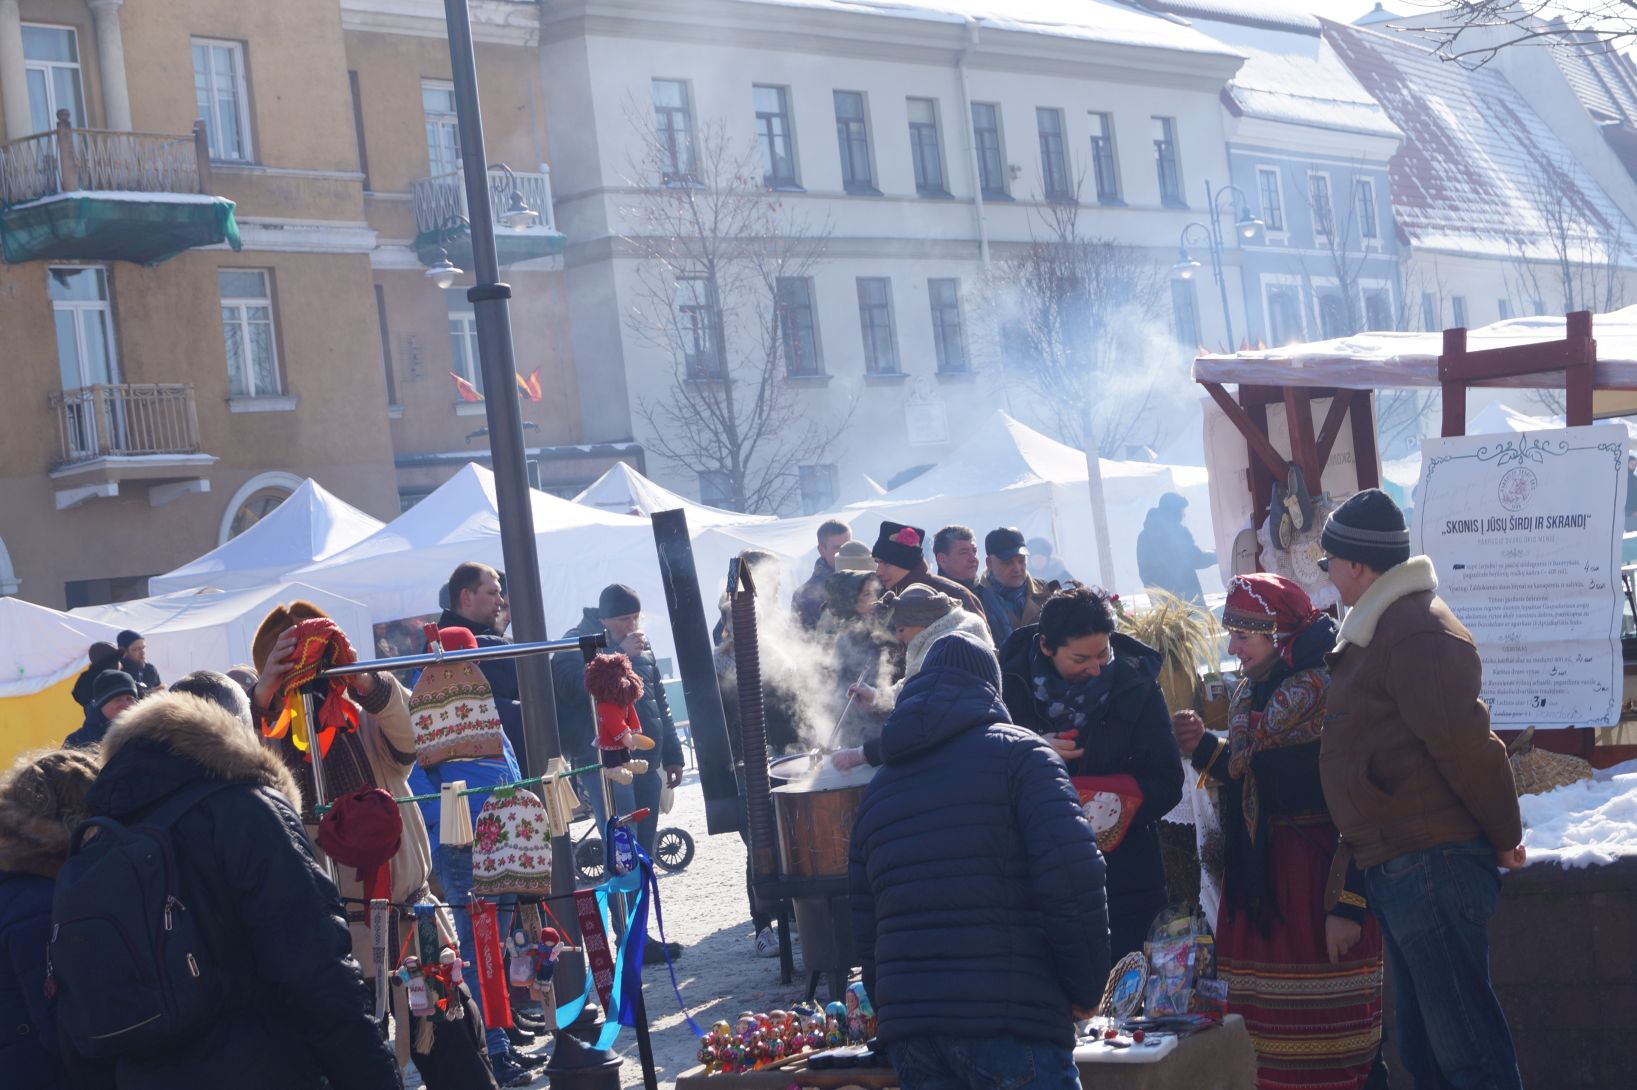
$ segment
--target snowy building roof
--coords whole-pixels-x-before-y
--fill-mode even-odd
[[[1163,12],[1187,18],[1237,23],[1247,26],[1303,32],[1316,36],[1321,32],[1319,20],[1312,15],[1293,6],[1285,6],[1273,0],[1135,0],[1136,6],[1152,11]]]
[[[1637,238],[1637,231],[1554,132],[1499,71],[1445,62],[1432,50],[1405,38],[1325,21],[1323,31],[1349,69],[1406,137],[1388,165],[1395,219],[1411,243],[1418,248],[1468,254],[1553,260],[1546,211],[1561,207],[1567,220],[1585,226],[1587,257],[1600,260],[1598,238]]]
[[[1116,45],[1146,47],[1229,57],[1235,53],[1179,20],[1135,8],[1115,0],[749,0],[754,3],[959,25],[973,22],[983,28],[1085,40]]]
[[[1290,124],[1361,133],[1397,139],[1403,134],[1337,56],[1334,46],[1322,36],[1318,19],[1297,13],[1278,20],[1258,5],[1248,13],[1241,11],[1253,5],[1209,0],[1143,0],[1148,5],[1195,18],[1194,27],[1247,58],[1224,90],[1223,102],[1232,114]]]
[[[1586,35],[1583,48],[1553,48],[1549,52],[1578,98],[1599,123],[1615,122],[1637,127],[1637,66],[1625,55],[1598,45]],[[1566,32],[1571,41],[1578,37],[1571,32]]]

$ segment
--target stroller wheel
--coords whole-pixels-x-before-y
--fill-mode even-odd
[[[595,883],[603,877],[606,869],[606,863],[603,840],[599,837],[588,836],[575,845],[574,858],[576,875],[582,882]]]
[[[665,870],[675,872],[684,869],[692,860],[695,849],[694,841],[690,834],[681,828],[670,827],[659,830],[657,837],[654,855],[655,862]]]

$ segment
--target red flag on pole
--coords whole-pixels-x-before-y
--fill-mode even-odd
[[[535,368],[528,377],[527,384],[529,401],[539,403],[543,398],[543,392],[541,382],[541,368]]]
[[[450,376],[454,381],[457,393],[462,400],[468,402],[479,402],[483,400],[482,394],[477,390],[473,384],[451,370]]]

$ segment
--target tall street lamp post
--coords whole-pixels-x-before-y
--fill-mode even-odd
[[[470,18],[466,0],[445,0],[475,284],[466,294],[473,305],[479,360],[488,396],[485,403],[513,633],[518,642],[538,642],[547,639],[519,401],[509,393],[514,387],[515,366],[509,311],[510,287],[500,281]],[[544,774],[549,759],[562,755],[547,655],[515,658],[525,742],[524,758],[530,777]],[[570,838],[552,838],[552,893],[573,894],[575,873]],[[511,226],[527,226],[531,219],[515,184],[505,220]]]
[[[1231,210],[1234,214],[1234,230],[1242,240],[1251,241],[1261,236],[1264,228],[1263,221],[1252,214],[1247,197],[1239,187],[1229,183],[1215,190],[1206,180],[1208,218],[1205,222],[1193,221],[1184,226],[1179,237],[1179,257],[1171,272],[1176,279],[1191,280],[1201,267],[1199,262],[1191,257],[1188,247],[1190,235],[1202,236],[1208,250],[1213,275],[1219,290],[1228,342],[1228,352],[1235,351],[1231,314],[1223,264],[1225,236],[1221,223],[1223,216]],[[1232,202],[1237,197],[1237,203],[1223,204],[1224,196]]]

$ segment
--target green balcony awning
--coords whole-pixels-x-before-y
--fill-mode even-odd
[[[6,262],[17,263],[40,260],[126,261],[153,266],[189,249],[227,242],[235,252],[242,248],[232,200],[194,194],[144,193],[112,193],[81,191],[57,194],[0,210],[0,241]]]

